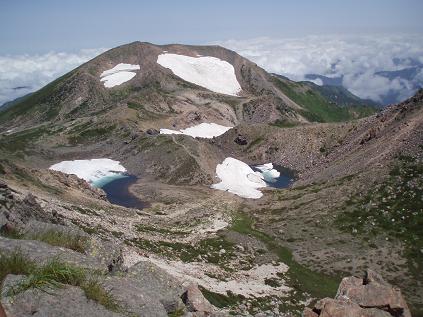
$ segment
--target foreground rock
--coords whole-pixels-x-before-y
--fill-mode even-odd
[[[409,309],[399,289],[393,287],[388,283],[384,281],[380,275],[370,270],[365,273],[364,278],[350,277],[344,278],[340,284],[335,299],[325,298],[317,302],[313,309],[307,308],[304,310],[303,317],[393,317],[412,317]]]

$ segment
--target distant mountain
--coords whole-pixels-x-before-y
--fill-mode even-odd
[[[6,102],[1,105],[0,106],[0,112],[3,111],[4,111],[23,101],[33,93],[29,93],[25,95],[17,98],[13,100]]]
[[[341,275],[357,275],[366,267],[374,268],[389,281],[402,288],[415,316],[420,316],[423,299],[423,285],[415,282],[423,280],[423,254],[422,209],[423,167],[423,90],[406,101],[380,110],[373,102],[360,99],[342,87],[292,81],[285,77],[271,74],[234,52],[218,46],[161,45],[136,42],[107,51],[30,95],[9,105],[0,114],[0,250],[0,284],[20,290],[1,301],[8,316],[30,315],[35,311],[50,313],[67,310],[72,315],[112,316],[167,316],[196,315],[219,316],[260,314],[299,316],[304,307],[318,298],[332,298],[337,291]],[[130,176],[125,186],[115,182],[115,190],[125,194],[121,202],[107,198],[110,192],[98,189],[96,179]],[[34,274],[50,292],[35,292],[32,288]],[[284,186],[269,186],[265,179],[284,178]],[[375,310],[367,305],[357,305],[357,312],[370,314]],[[376,304],[378,308],[389,309],[392,292],[388,289],[388,301]],[[70,278],[49,274],[53,270],[70,272]],[[15,258],[29,267],[16,272]],[[401,316],[401,310],[376,312]],[[125,204],[135,198],[138,210]],[[99,272],[92,281],[90,272]],[[29,274],[15,278],[12,274]],[[199,132],[208,132],[205,138]]]
[[[396,59],[394,62],[399,65],[409,64],[411,65],[398,70],[379,71],[374,73],[374,75],[383,77],[391,80],[397,80],[401,82],[403,89],[400,88],[396,90],[391,89],[381,96],[381,104],[384,105],[394,104],[403,101],[404,97],[404,92],[407,91],[409,97],[422,87],[423,87],[423,64],[415,60],[410,60],[404,61]],[[318,74],[305,74],[305,79],[312,81],[320,80],[323,85],[336,86],[345,88],[343,84],[343,76],[330,77]]]
[[[354,95],[343,87],[326,85],[320,86],[310,82],[295,82],[290,80],[284,76],[273,74],[278,80],[278,87],[295,102],[301,105],[309,111],[303,114],[311,121],[324,122],[346,121],[351,118],[357,118],[369,115],[377,111],[378,104],[369,100],[364,100]]]
[[[392,71],[379,71],[374,74],[378,75],[391,79],[399,78],[411,81],[423,70],[423,65],[418,66],[406,68],[400,70]]]
[[[331,102],[337,105],[342,107],[361,106],[369,106],[378,108],[382,106],[382,105],[376,102],[369,99],[363,99],[355,95],[345,88],[343,86],[329,85],[326,84],[321,86],[314,83],[305,81],[306,82],[301,82],[307,85],[311,88],[317,91]]]
[[[333,77],[328,77],[323,75],[313,74],[307,74],[306,76],[305,74],[305,79],[314,81],[315,80],[319,79],[321,80],[323,85],[338,86],[342,86],[343,76]]]
[[[332,101],[329,93],[319,93],[320,109],[309,105],[309,100],[302,99],[285,88],[286,84],[253,63],[234,52],[218,46],[156,45],[148,43],[135,42],[130,44],[121,46],[104,53],[65,75],[25,98],[13,101],[0,115],[0,122],[12,126],[24,124],[30,126],[34,124],[49,121],[62,124],[68,121],[84,117],[97,116],[99,126],[103,120],[109,122],[118,108],[120,115],[129,114],[135,109],[150,116],[141,115],[136,121],[142,126],[157,127],[150,117],[162,117],[161,121],[164,128],[176,127],[181,128],[191,125],[193,120],[204,118],[227,125],[242,123],[262,123],[287,122],[294,123],[311,122],[342,121],[362,116],[368,113],[345,108],[345,105],[365,105],[359,102],[352,102],[342,105]],[[196,70],[188,69],[193,61],[204,64],[195,66],[204,68],[201,73],[192,75]],[[316,92],[316,87],[312,87],[308,84],[308,90]],[[215,66],[222,70],[214,74]],[[305,85],[292,82],[290,85]],[[210,63],[216,63],[210,69]]]

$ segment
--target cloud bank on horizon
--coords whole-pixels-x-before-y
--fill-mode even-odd
[[[322,79],[317,76],[306,76],[312,74],[319,74],[332,79],[362,98],[371,99],[378,102],[386,103],[390,101],[398,102],[412,96],[418,88],[423,86],[423,35],[399,35],[390,35],[344,36],[339,35],[313,36],[278,39],[265,37],[245,40],[229,40],[215,43],[236,51],[241,55],[253,61],[268,71],[286,76],[294,80],[307,80],[314,79],[315,83],[322,84]]]
[[[106,50],[104,49],[84,49],[74,53],[56,52],[50,52],[45,54],[35,55],[14,55],[0,56],[0,106],[4,103],[39,89],[50,82]]]
[[[341,84],[355,94],[363,98],[367,98],[384,103],[398,102],[407,98],[414,94],[418,87],[423,87],[423,35],[374,35],[360,36],[321,35],[292,38],[259,38],[243,40],[228,40],[215,43],[236,51],[243,56],[253,61],[268,71],[286,76],[294,80],[312,80],[319,84],[326,80],[332,80]],[[14,55],[0,56],[0,105],[21,96],[38,89],[67,72],[106,50],[104,49],[79,50],[75,53],[50,53],[39,55]],[[306,76],[311,74],[322,75],[312,77]]]

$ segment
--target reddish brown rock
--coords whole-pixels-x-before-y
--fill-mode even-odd
[[[205,298],[200,290],[197,285],[193,284],[191,284],[186,288],[186,292],[182,295],[182,300],[187,307],[189,311],[194,312],[199,312],[210,313],[214,311],[213,307],[207,299]]]
[[[340,284],[335,299],[327,298],[321,300],[317,302],[313,310],[306,309],[303,314],[304,317],[391,317],[411,317],[408,306],[403,297],[400,290],[385,282],[381,276],[369,269],[363,278],[351,277],[344,278]]]
[[[311,309],[309,308],[305,308],[304,312],[303,313],[303,317],[318,317],[319,315]]]

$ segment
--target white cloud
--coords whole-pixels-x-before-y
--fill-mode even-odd
[[[306,74],[318,74],[333,78],[342,77],[342,84],[354,93],[363,98],[370,98],[377,101],[383,100],[384,96],[391,94],[399,101],[412,95],[418,86],[423,86],[423,67],[412,79],[396,78],[385,78],[375,72],[400,70],[418,63],[423,66],[423,35],[379,35],[351,36],[329,35],[327,36],[313,36],[279,39],[265,37],[245,40],[231,40],[215,43],[234,50],[271,72],[282,74],[294,80],[304,80]],[[106,49],[82,50],[76,53],[59,53],[53,52],[41,55],[0,56],[0,104],[36,90],[58,77],[103,52]],[[320,80],[316,78],[315,83],[320,84]]]
[[[384,95],[394,93],[400,100],[413,94],[416,86],[423,85],[423,76],[422,72],[410,80],[395,78],[391,79],[374,74],[379,71],[391,71],[400,70],[413,65],[413,60],[423,64],[423,35],[384,35],[350,36],[330,35],[332,36],[311,36],[296,38],[275,39],[266,37],[246,40],[231,40],[215,43],[234,50],[253,61],[268,71],[284,75],[294,80],[304,80],[306,74],[317,74],[329,77],[343,77],[343,85],[361,97],[381,101]],[[394,62],[397,58],[401,62]]]
[[[106,49],[85,49],[75,53],[52,52],[40,55],[20,55],[0,56],[0,105],[7,101],[9,101],[38,89],[55,79],[101,53]]]

